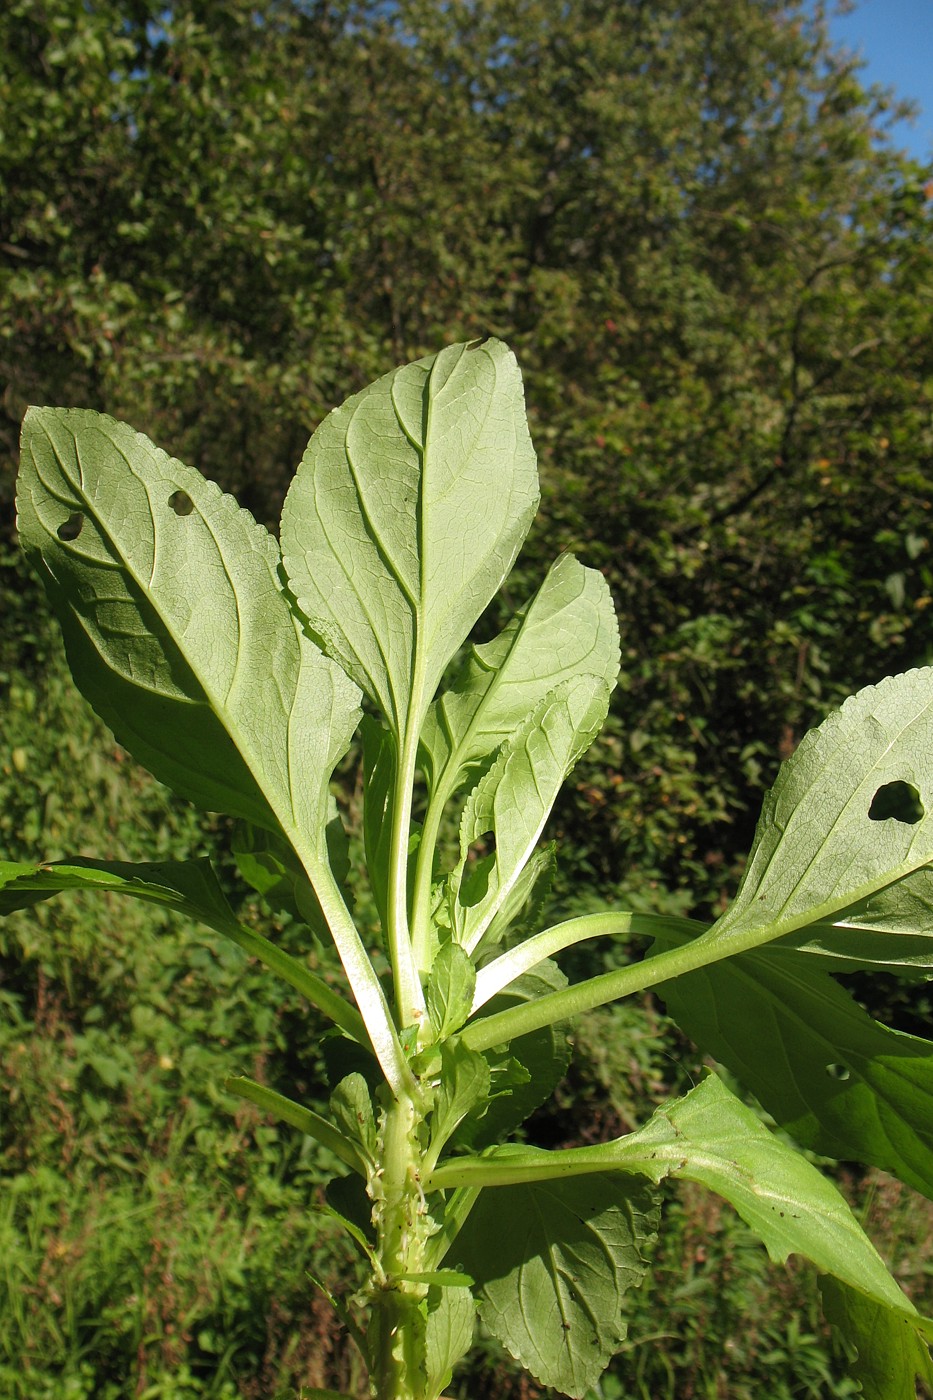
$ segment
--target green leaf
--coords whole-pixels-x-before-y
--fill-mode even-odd
[[[458,943],[448,942],[438,950],[425,989],[426,1004],[434,1042],[442,1040],[460,1028],[470,1015],[476,980],[476,969],[470,957]]]
[[[601,676],[612,689],[620,667],[618,626],[608,586],[600,573],[584,567],[570,554],[559,557],[536,595],[492,642],[472,647],[452,686],[431,705],[421,735],[423,757],[431,792],[442,785],[444,798],[453,792],[468,769],[497,750],[552,689],[580,674]]]
[[[916,1400],[918,1377],[933,1394],[933,1365],[927,1343],[909,1319],[890,1311],[863,1294],[831,1277],[824,1277],[820,1284],[824,1316],[856,1352],[856,1358],[848,1364],[849,1374],[860,1383],[863,1400]]]
[[[314,434],[285,501],[281,534],[286,572],[300,607],[324,649],[337,660],[378,705],[399,741],[406,732],[411,711],[419,723],[445,668],[510,569],[539,502],[535,458],[526,423],[520,375],[512,353],[492,339],[480,345],[451,347],[385,376],[331,413]]]
[[[313,887],[295,852],[282,834],[240,822],[234,832],[232,852],[240,874],[274,912],[285,912],[323,937],[328,937],[328,924]],[[328,798],[329,817],[325,835],[329,864],[336,880],[342,884],[349,872],[349,843],[333,797]]]
[[[440,1081],[436,1090],[430,1128],[430,1145],[425,1157],[424,1171],[433,1169],[443,1148],[464,1119],[471,1115],[478,1117],[477,1111],[488,1102],[490,1087],[490,1069],[487,1060],[480,1054],[470,1051],[457,1041],[446,1041],[440,1048],[441,1064]]]
[[[277,580],[278,550],[273,538],[212,483],[173,459],[126,425],[87,410],[31,409],[24,423],[18,493],[19,529],[24,548],[43,580],[62,624],[72,670],[79,687],[125,746],[163,782],[203,806],[237,815],[260,825],[313,832],[322,827],[328,781],[359,720],[356,687],[297,629]]]
[[[933,870],[922,868],[843,911],[830,922],[808,925],[796,933],[769,946],[769,954],[777,956],[788,950],[805,952],[828,970],[837,973],[863,969],[887,972],[902,976],[924,976],[933,971]]]
[[[20,535],[60,617],[73,674],[79,686],[119,739],[160,779],[188,798],[284,833],[314,884],[384,1072],[394,1087],[413,1087],[381,986],[333,880],[326,848],[330,777],[359,723],[359,690],[299,629],[278,581],[279,555],[275,540],[215,485],[168,456],[128,426],[86,410],[31,409],[24,423],[18,497]]]
[[[102,862],[81,858],[52,863],[23,863],[0,861],[0,916],[67,890],[102,891],[127,894],[146,902],[162,905],[215,929],[237,923],[208,858],[150,863]]]
[[[892,677],[859,692],[806,737],[783,767],[765,800],[748,866],[735,902],[714,928],[715,939],[742,938],[757,930],[773,929],[776,936],[819,921],[831,921],[834,915],[933,861],[933,769],[928,761],[933,741],[933,669],[927,668]],[[916,800],[899,804],[893,799],[906,789]]]
[[[701,1048],[730,1068],[783,1127],[805,1146],[829,1156],[879,1166],[933,1199],[933,1042],[888,1029],[871,1018],[832,978],[812,967],[806,953],[778,955],[772,947],[734,957],[669,982],[660,989],[670,1015]]]
[[[479,1286],[481,1315],[485,1325],[538,1381],[577,1398],[594,1385],[627,1336],[623,1315],[626,1293],[641,1282],[647,1268],[647,1253],[656,1233],[658,1216],[654,1192],[644,1184],[607,1174],[574,1181],[553,1181],[482,1191],[456,1242],[454,1253]]]
[[[455,1366],[472,1347],[477,1306],[470,1287],[446,1284],[429,1289],[427,1304],[428,1311],[426,1329],[427,1392],[429,1396],[440,1395],[449,1384]],[[443,1271],[456,1278],[454,1271]]]
[[[359,1144],[363,1154],[369,1161],[374,1162],[377,1154],[377,1136],[372,1101],[367,1083],[361,1073],[352,1073],[341,1080],[330,1097],[329,1104],[334,1123],[352,1140]]]
[[[367,1176],[367,1163],[356,1140],[348,1136],[315,1112],[245,1076],[226,1078],[224,1086],[227,1091],[252,1102],[272,1116],[295,1127],[301,1132],[313,1138],[362,1176]]]
[[[482,1188],[478,1209],[502,1187],[560,1182],[571,1200],[591,1172],[599,1175],[614,1170],[642,1173],[657,1185],[668,1176],[694,1181],[726,1199],[763,1241],[772,1259],[780,1263],[797,1253],[911,1328],[919,1338],[933,1336],[933,1324],[920,1317],[896,1283],[835,1186],[805,1158],[773,1134],[713,1075],[683,1098],[660,1107],[642,1129],[605,1145],[554,1152],[531,1148],[500,1148],[478,1157],[450,1159],[427,1177],[424,1189]],[[463,1252],[462,1264],[480,1281],[485,1276],[468,1250]]]
[[[508,936],[513,943],[536,925],[549,896],[557,864],[556,842],[550,842],[535,850],[499,907],[473,954],[479,962]]]
[[[726,1199],[761,1238],[774,1262],[783,1262],[792,1254],[802,1254],[823,1273],[827,1273],[886,1307],[908,1314],[914,1312],[834,1184],[806,1159],[776,1136],[712,1074],[684,1097],[659,1109],[644,1128],[607,1146],[606,1155],[620,1166],[646,1172],[656,1183],[668,1175],[697,1182]]]
[[[458,896],[452,907],[456,937],[470,952],[476,947],[498,911],[502,908],[532,854],[565,777],[602,727],[609,705],[609,688],[601,677],[579,675],[550,692],[513,735],[469,797],[463,813],[460,835],[462,873]],[[466,864],[471,844],[491,832],[495,835],[495,858],[473,872]]]

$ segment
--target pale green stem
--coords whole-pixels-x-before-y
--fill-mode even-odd
[[[772,941],[786,932],[784,928],[756,929],[745,934],[718,937],[715,926],[709,932],[681,947],[675,948],[630,966],[592,978],[536,1000],[472,1022],[461,1033],[462,1042],[471,1050],[480,1051],[502,1044],[533,1031],[568,1019],[607,1003],[660,984],[742,952],[748,951]]]
[[[430,799],[422,831],[417,857],[414,881],[412,923],[411,927],[413,954],[416,965],[424,975],[430,970],[431,952],[431,932],[430,903],[434,859],[440,827],[445,807],[450,795],[449,786],[442,775],[441,783]]]
[[[314,888],[368,1033],[374,1051],[393,1094],[419,1100],[420,1090],[400,1043],[393,1018],[381,984],[326,860],[305,857],[300,847],[296,847]]]
[[[615,936],[633,931],[633,922],[638,918],[628,911],[612,914],[598,914],[582,916],[562,923],[531,937],[486,965],[477,974],[471,1014],[524,973],[546,959],[578,942],[597,937]]]
[[[370,1292],[371,1311],[367,1331],[371,1376],[377,1400],[424,1400],[425,1361],[422,1307],[428,1286],[409,1277],[425,1273],[425,1254],[430,1224],[420,1179],[419,1108],[404,1096],[389,1104],[382,1124],[378,1172],[371,1187],[375,1203],[373,1217],[377,1235],[376,1251],[378,1284]]]
[[[408,865],[412,802],[419,726],[411,712],[397,766],[392,811],[392,829],[390,840],[387,927],[387,939],[393,971],[397,1012],[402,1027],[420,1021],[425,1013],[424,995],[413,952],[408,918]]]
[[[659,1167],[659,1150],[646,1144],[643,1131],[638,1133],[638,1141],[627,1148],[624,1138],[591,1147],[531,1152],[497,1160],[495,1156],[452,1158],[438,1167],[426,1178],[428,1190],[454,1189],[478,1194],[481,1189],[529,1183],[616,1170],[638,1172],[658,1179],[667,1173]]]

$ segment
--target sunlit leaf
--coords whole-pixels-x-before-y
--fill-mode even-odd
[[[281,535],[286,572],[300,607],[323,646],[376,702],[398,737],[405,733],[411,709],[421,718],[447,664],[509,571],[538,505],[537,473],[525,417],[520,375],[513,355],[502,343],[492,340],[474,346],[458,345],[386,375],[331,413],[314,434],[284,504]]]

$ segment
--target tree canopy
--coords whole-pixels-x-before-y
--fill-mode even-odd
[[[783,0],[452,0],[448,3],[93,0],[12,0],[0,16],[0,450],[9,464],[26,402],[74,403],[103,409],[137,424],[271,519],[310,430],[348,389],[448,341],[494,333],[513,345],[523,368],[545,492],[545,524],[526,552],[522,581],[530,593],[555,545],[575,548],[607,575],[623,620],[623,678],[612,727],[562,818],[582,869],[647,900],[652,884],[685,889],[684,901],[714,903],[730,882],[762,786],[808,724],[845,692],[929,655],[933,590],[929,545],[933,248],[927,170],[901,156],[884,133],[894,100],[862,84],[856,63],[830,46],[821,7]]]

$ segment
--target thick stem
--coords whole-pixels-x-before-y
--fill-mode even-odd
[[[429,1222],[420,1177],[422,1117],[414,1101],[406,1097],[393,1100],[384,1115],[382,1124],[380,1166],[372,1185],[377,1242],[376,1255],[381,1276],[373,1292],[371,1322],[368,1330],[371,1378],[375,1400],[435,1400],[428,1392],[425,1316],[423,1306],[428,1287],[411,1276],[425,1273]]]

